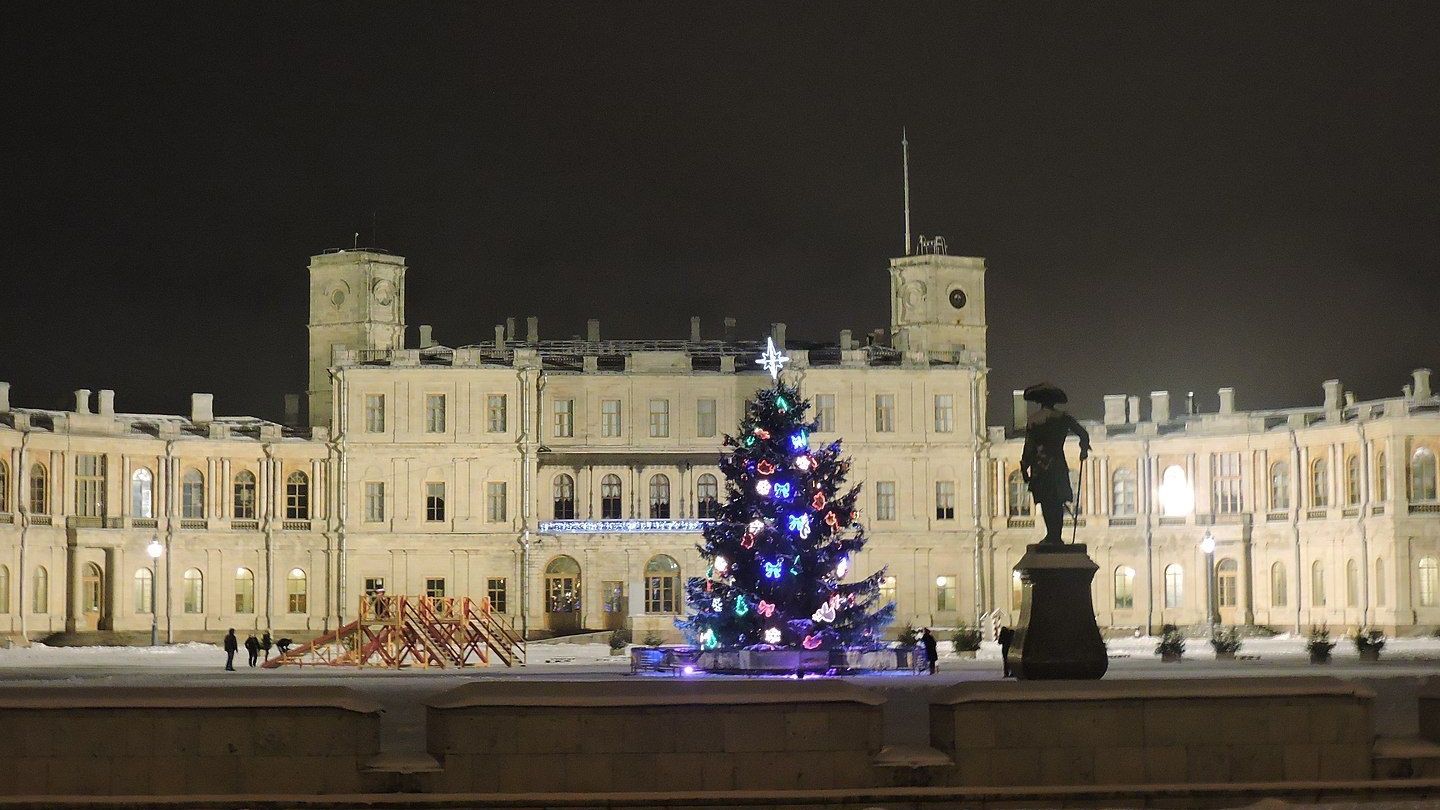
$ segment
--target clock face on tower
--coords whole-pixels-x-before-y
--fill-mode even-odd
[[[963,308],[967,302],[967,297],[963,290],[957,288],[952,290],[949,294],[949,301],[952,306],[957,309]]]

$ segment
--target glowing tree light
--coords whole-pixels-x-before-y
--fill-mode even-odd
[[[880,586],[886,572],[882,570],[862,578],[849,569],[867,540],[856,518],[859,487],[844,489],[851,462],[842,456],[839,441],[822,447],[811,442],[817,424],[806,418],[812,407],[795,388],[777,380],[787,358],[773,351],[765,367],[776,377],[775,385],[757,392],[734,436],[726,436],[720,468],[731,485],[713,523],[707,523],[699,550],[709,564],[708,575],[687,581],[688,616],[676,623],[694,643],[708,650],[771,647],[814,650],[865,646],[875,643],[894,614],[894,605],[881,599]]]

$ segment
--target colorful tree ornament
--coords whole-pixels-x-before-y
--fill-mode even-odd
[[[788,482],[776,482],[772,488],[772,494],[775,499],[787,500],[791,498],[792,488],[792,484]]]
[[[808,448],[808,434],[804,429],[791,435],[790,440],[791,450],[802,451]]]
[[[803,472],[809,471],[811,468],[813,463],[811,457],[808,455],[801,455],[796,457],[793,463],[795,468]]]
[[[776,561],[768,561],[763,563],[765,575],[767,579],[779,579],[782,573],[783,565],[783,558]]]
[[[811,504],[814,510],[818,511],[824,508],[826,504],[826,500],[823,491],[816,491],[812,499]]]
[[[754,486],[756,494],[762,497],[769,497],[772,490],[772,483],[767,479],[761,479],[756,481]]]
[[[777,627],[771,627],[766,630],[764,634],[764,638],[767,643],[774,645],[778,645],[782,639],[782,633]]]
[[[756,609],[759,614],[766,617],[773,617],[775,610],[775,605],[762,599],[758,604]]]
[[[815,635],[806,635],[801,643],[805,650],[814,650],[820,647],[823,642],[822,637]]]
[[[735,615],[742,616],[749,612],[749,607],[746,602],[743,594],[736,597],[734,609]]]
[[[774,473],[776,469],[774,464],[768,460],[762,460],[756,464],[756,471],[761,475],[770,475]]]

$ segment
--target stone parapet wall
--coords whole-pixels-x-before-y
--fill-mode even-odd
[[[953,758],[956,767],[938,777],[956,786],[1057,786],[1362,780],[1371,777],[1372,691],[1332,678],[1291,678],[1164,681],[1055,682],[960,684],[938,694],[931,703],[931,745]]]

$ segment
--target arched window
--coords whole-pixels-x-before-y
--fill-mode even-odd
[[[1311,486],[1311,508],[1323,508],[1329,506],[1329,497],[1328,466],[1326,458],[1319,458],[1312,463],[1310,480]]]
[[[678,587],[680,572],[679,564],[672,558],[666,555],[657,555],[648,561],[645,568],[645,612],[650,613],[678,613]]]
[[[602,479],[601,488],[601,519],[618,519],[622,517],[622,487],[621,480],[617,475],[609,474]]]
[[[8,614],[10,611],[10,576],[8,567],[0,564],[0,614]]]
[[[1377,558],[1375,562],[1375,605],[1382,608],[1386,603],[1386,591],[1385,564],[1383,558]]]
[[[1420,502],[1437,501],[1437,471],[1435,454],[1429,449],[1423,447],[1416,450],[1410,460],[1410,500]]]
[[[1031,498],[1020,471],[1016,470],[1010,473],[1007,480],[1008,500],[1008,512],[1009,516],[1023,517],[1032,515],[1032,503]]]
[[[1134,471],[1128,467],[1123,467],[1115,471],[1112,477],[1112,514],[1118,516],[1130,516],[1136,514],[1136,487]]]
[[[246,470],[238,473],[233,480],[233,517],[237,519],[246,519],[253,520],[256,516],[256,478],[254,474]]]
[[[649,484],[649,514],[652,519],[670,518],[670,482],[668,476],[658,474],[651,477]]]
[[[1376,499],[1381,502],[1388,500],[1388,477],[1387,458],[1385,452],[1381,452],[1377,455],[1376,470],[1376,480],[1375,485]]]
[[[150,470],[141,466],[133,471],[131,477],[131,516],[137,518],[153,518],[153,475]]]
[[[1346,505],[1351,506],[1359,504],[1361,497],[1361,475],[1360,460],[1358,456],[1352,455],[1346,459]]]
[[[1177,564],[1170,564],[1164,570],[1164,604],[1166,608],[1179,608],[1183,600],[1183,568]]]
[[[555,520],[569,520],[575,518],[575,487],[574,480],[570,475],[561,473],[553,479],[553,514]]]
[[[719,509],[718,500],[718,485],[717,478],[713,475],[707,473],[699,476],[697,480],[697,517],[704,519],[717,518]]]
[[[307,612],[307,581],[306,574],[301,568],[293,568],[288,572],[286,581],[287,603],[287,612],[291,614],[303,614]]]
[[[1193,512],[1194,494],[1188,482],[1185,470],[1178,465],[1170,465],[1163,472],[1158,494],[1163,514],[1167,516],[1184,516]]]
[[[33,576],[32,612],[36,614],[44,614],[48,612],[48,573],[44,566],[40,566],[35,569]]]
[[[1235,607],[1238,603],[1238,563],[1233,559],[1228,558],[1220,560],[1216,565],[1217,601],[1217,607]]]
[[[182,475],[182,518],[193,519],[200,519],[205,518],[204,477],[197,469],[191,468]]]
[[[148,614],[152,612],[152,584],[153,573],[148,567],[136,570],[132,581],[134,610],[138,614]]]
[[[1360,594],[1360,584],[1359,579],[1358,564],[1356,560],[1351,559],[1346,562],[1346,605],[1351,608],[1355,607],[1359,604]]]
[[[294,471],[286,478],[286,518],[293,520],[310,520],[309,479],[303,471]]]
[[[29,494],[31,513],[44,515],[49,514],[48,487],[48,473],[46,468],[43,464],[37,463],[31,466]]]
[[[1270,580],[1270,602],[1273,607],[1285,607],[1288,602],[1288,584],[1284,563],[1276,562],[1271,565]]]
[[[1135,572],[1133,568],[1126,566],[1120,566],[1114,569],[1113,586],[1113,602],[1115,610],[1123,610],[1134,609],[1134,584]]]
[[[1270,509],[1276,511],[1290,509],[1290,476],[1288,462],[1278,461],[1271,465],[1269,479]]]
[[[579,564],[570,556],[560,556],[552,560],[545,568],[546,586],[546,609],[548,613],[578,613],[580,609],[581,570]]]
[[[0,460],[0,513],[9,512],[9,482],[8,467],[3,460]]]
[[[1440,574],[1440,568],[1435,557],[1422,557],[1417,564],[1417,601],[1420,606],[1431,607],[1437,605],[1437,574]]]
[[[1324,607],[1326,603],[1325,574],[1323,562],[1318,560],[1312,562],[1311,571],[1311,591],[1313,607]]]
[[[254,613],[255,587],[255,579],[252,571],[243,567],[236,569],[234,582],[235,614],[247,614]]]
[[[203,575],[198,569],[190,568],[183,573],[183,611],[188,614],[201,614],[204,609]]]

